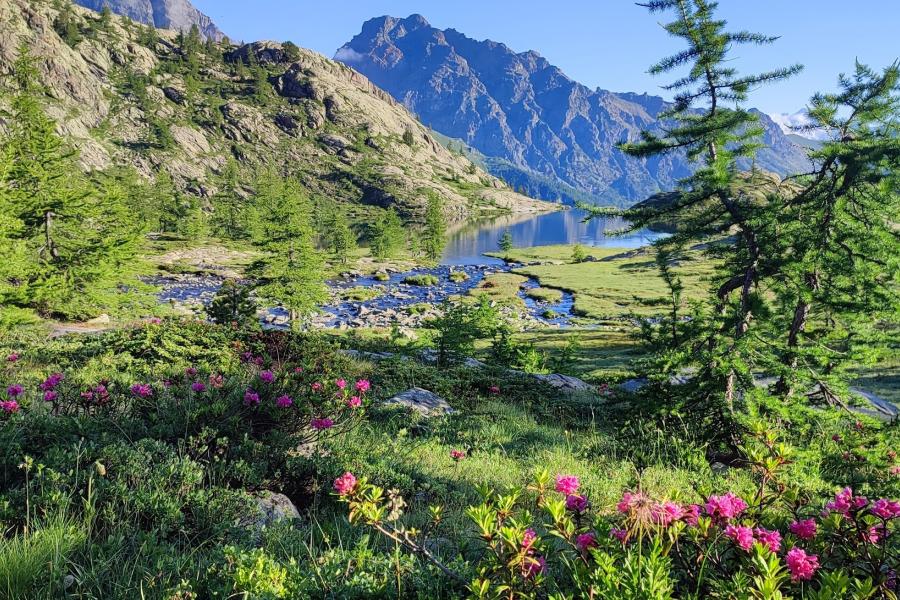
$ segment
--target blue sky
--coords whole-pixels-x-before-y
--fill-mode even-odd
[[[454,28],[473,38],[501,41],[517,51],[536,50],[573,78],[589,86],[614,90],[663,94],[659,87],[669,79],[650,77],[646,67],[662,56],[679,49],[678,41],[668,37],[658,24],[666,15],[651,15],[629,0],[362,0],[192,0],[198,8],[212,17],[229,36],[247,41],[261,39],[288,40],[331,57],[337,49],[358,33],[364,20],[386,14],[403,17],[419,12],[438,28]],[[753,96],[752,104],[769,113],[793,112],[801,108],[813,91],[833,89],[839,72],[852,70],[854,58],[881,68],[900,57],[900,0],[720,0],[720,14],[736,29],[748,29],[782,37],[772,47],[740,49],[735,65],[743,72],[752,72],[796,62],[804,63],[806,70],[793,80],[759,90]]]

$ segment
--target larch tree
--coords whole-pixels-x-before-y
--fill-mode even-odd
[[[700,367],[690,387],[708,409],[710,401],[718,407],[717,412],[732,412],[740,392],[753,388],[752,361],[754,338],[748,335],[761,297],[758,286],[766,259],[760,236],[760,212],[768,209],[760,206],[757,196],[743,193],[739,179],[738,158],[753,159],[762,133],[756,116],[743,106],[751,89],[791,77],[802,68],[798,65],[753,75],[740,75],[732,65],[735,48],[747,45],[768,45],[777,38],[745,31],[727,32],[725,21],[715,18],[716,3],[703,0],[653,0],[644,4],[652,13],[673,12],[676,18],[663,27],[671,36],[684,40],[686,48],[650,67],[650,73],[655,75],[677,71],[682,75],[664,88],[675,93],[673,104],[661,114],[662,132],[643,132],[640,141],[623,144],[622,149],[632,156],[646,158],[673,152],[683,152],[696,163],[695,173],[680,182],[677,198],[669,203],[645,203],[627,214],[637,228],[660,222],[678,222],[680,231],[659,244],[673,252],[690,242],[726,239],[730,241],[710,245],[707,253],[721,263],[711,310],[694,313],[691,326],[692,336],[675,336],[683,346],[681,356]],[[669,363],[674,371],[687,365]]]
[[[261,176],[257,183],[253,240],[267,255],[257,266],[260,283],[258,292],[261,297],[281,304],[288,311],[292,328],[300,328],[306,319],[316,312],[318,306],[328,298],[324,280],[324,262],[314,243],[315,233],[311,223],[312,207],[301,186],[294,180],[281,178],[269,173]]]
[[[443,204],[439,196],[431,192],[428,196],[425,218],[425,224],[423,232],[423,243],[425,254],[429,261],[435,262],[439,261],[443,254],[446,243],[447,222],[443,212]]]

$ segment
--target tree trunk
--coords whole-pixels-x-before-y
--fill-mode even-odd
[[[808,320],[811,307],[811,303],[800,297],[795,307],[791,326],[788,335],[788,351],[782,360],[783,364],[793,371],[797,365],[797,359],[796,348],[799,342],[799,336],[805,329]],[[783,397],[791,394],[792,390],[787,377],[782,374],[774,389],[775,393]],[[810,291],[815,293],[819,288],[819,278],[816,272],[806,274],[806,283]]]

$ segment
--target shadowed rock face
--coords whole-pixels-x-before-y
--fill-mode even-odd
[[[212,38],[218,41],[225,36],[212,21],[209,17],[199,11],[187,0],[74,0],[79,5],[97,11],[101,11],[104,5],[108,5],[113,13],[128,17],[137,22],[152,25],[158,28],[188,31],[193,25],[197,25],[202,35],[207,38]]]
[[[472,40],[454,29],[440,30],[433,27],[419,14],[406,18],[380,17],[364,23],[361,33],[337,52],[335,58],[357,69],[419,116],[425,124],[445,135],[460,139],[493,160],[486,161],[493,172],[528,189],[528,174],[549,178],[611,203],[630,204],[661,190],[672,190],[677,180],[689,174],[690,164],[678,154],[639,160],[626,156],[615,147],[619,142],[637,139],[641,130],[659,128],[657,117],[666,106],[664,99],[646,94],[616,93],[600,89],[592,90],[570,78],[535,52],[516,53],[500,42]],[[783,174],[804,168],[806,161],[804,150],[790,141],[770,118],[760,113],[766,146],[756,161],[761,168]]]

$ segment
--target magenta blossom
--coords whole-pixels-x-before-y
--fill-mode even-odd
[[[293,401],[291,397],[287,395],[283,395],[278,397],[275,402],[277,407],[282,408],[287,408],[293,405]]]
[[[14,353],[10,353],[6,358],[6,361],[10,363],[14,363],[18,361],[20,356],[18,353],[12,352]]]
[[[724,533],[728,537],[738,546],[745,551],[749,551],[753,548],[754,539],[753,530],[749,527],[737,525],[737,526],[729,524],[725,529]]]
[[[801,539],[806,540],[813,539],[817,533],[817,524],[813,518],[794,522],[789,525],[789,531]]]
[[[792,582],[807,581],[811,580],[819,567],[818,558],[816,555],[807,554],[804,550],[794,546],[787,554],[786,559],[787,565],[791,575]]]
[[[632,509],[644,504],[647,500],[646,496],[639,492],[624,492],[620,501],[616,507],[619,513],[629,513]]]
[[[729,492],[721,496],[710,496],[707,501],[705,508],[708,515],[721,522],[727,521],[737,517],[748,507],[744,500],[730,492]]]
[[[557,475],[555,488],[557,492],[561,493],[567,496],[572,495],[576,493],[580,485],[579,478],[573,475]]]
[[[526,551],[529,555],[533,550],[533,546],[537,540],[536,532],[533,529],[529,528],[524,531],[522,542],[522,549]]]
[[[54,402],[58,397],[58,392],[51,390],[44,392],[43,400],[46,402]]]
[[[886,528],[881,524],[876,524],[868,529],[866,532],[863,532],[862,536],[865,541],[870,544],[876,544],[886,535]]]
[[[546,561],[544,557],[539,556],[535,558],[527,558],[525,563],[523,565],[523,574],[526,579],[530,579],[546,571]]]
[[[854,496],[852,488],[847,487],[836,493],[834,500],[826,503],[826,512],[835,512],[847,516],[851,510],[859,510],[868,505],[868,499],[862,496]]]
[[[347,406],[351,408],[357,408],[361,406],[362,402],[361,398],[358,396],[351,396],[347,401]]]
[[[878,500],[872,505],[871,512],[881,518],[887,520],[896,518],[900,518],[900,502],[888,500],[883,498]]]
[[[450,456],[453,460],[458,462],[466,457],[465,451],[456,449],[450,450]]]
[[[24,387],[18,384],[14,384],[7,387],[7,393],[10,398],[16,398],[24,393]]]
[[[596,537],[596,534],[592,532],[581,534],[576,537],[576,545],[579,550],[583,552],[598,545]]]
[[[246,389],[244,396],[244,404],[247,406],[258,406],[260,403],[260,399],[259,395],[255,391],[251,389]]]
[[[566,509],[573,512],[581,513],[587,510],[589,503],[586,497],[579,495],[573,494],[566,497]]]
[[[701,512],[701,507],[696,504],[691,504],[684,509],[684,513],[682,519],[687,525],[692,526],[697,526],[699,521],[699,517]]]
[[[356,382],[355,387],[356,391],[360,393],[365,393],[370,390],[371,385],[369,381],[365,379],[361,379]]]
[[[259,376],[260,380],[264,383],[269,384],[273,383],[275,379],[275,376],[273,372],[268,370],[263,370],[265,371],[260,372]]]
[[[311,385],[311,389],[315,392],[319,392],[323,389],[323,385],[318,382],[316,382]]]
[[[496,385],[492,385],[491,387],[490,385],[489,391],[493,394],[499,394],[501,391],[500,387]]]
[[[43,382],[38,387],[43,391],[49,391],[53,390],[61,383],[65,376],[61,373],[53,373]]]
[[[335,384],[340,390],[344,390],[347,386],[347,381],[342,378],[335,380]]]
[[[310,425],[314,430],[320,431],[330,429],[334,424],[333,420],[329,418],[313,418]]]
[[[152,387],[148,384],[144,384],[136,383],[131,386],[130,390],[133,395],[140,398],[148,398],[152,396],[153,392]]]
[[[780,550],[782,537],[779,531],[766,530],[765,528],[756,527],[753,532],[755,537],[758,542],[770,550],[771,552],[776,553]]]
[[[191,378],[196,376],[198,372],[198,371],[194,366],[187,368],[185,371],[186,376]]]
[[[209,384],[212,388],[217,389],[221,389],[224,385],[224,379],[223,375],[219,374],[211,374],[209,377]]]
[[[334,490],[341,496],[346,496],[352,492],[357,486],[357,480],[353,474],[349,472],[345,472],[344,474],[336,479],[333,484]]]
[[[618,540],[623,543],[627,540],[628,536],[627,530],[623,528],[612,528],[610,531],[610,536]]]
[[[7,414],[17,413],[20,407],[17,401],[13,400],[0,402],[0,410]]]
[[[197,393],[201,393],[205,391],[207,386],[203,383],[198,381],[199,382],[194,382],[191,386],[192,391],[196,392]]]
[[[684,515],[684,509],[676,503],[670,502],[663,502],[665,503],[654,505],[651,509],[651,515],[655,523],[663,527],[667,527],[673,522],[681,519]]]

